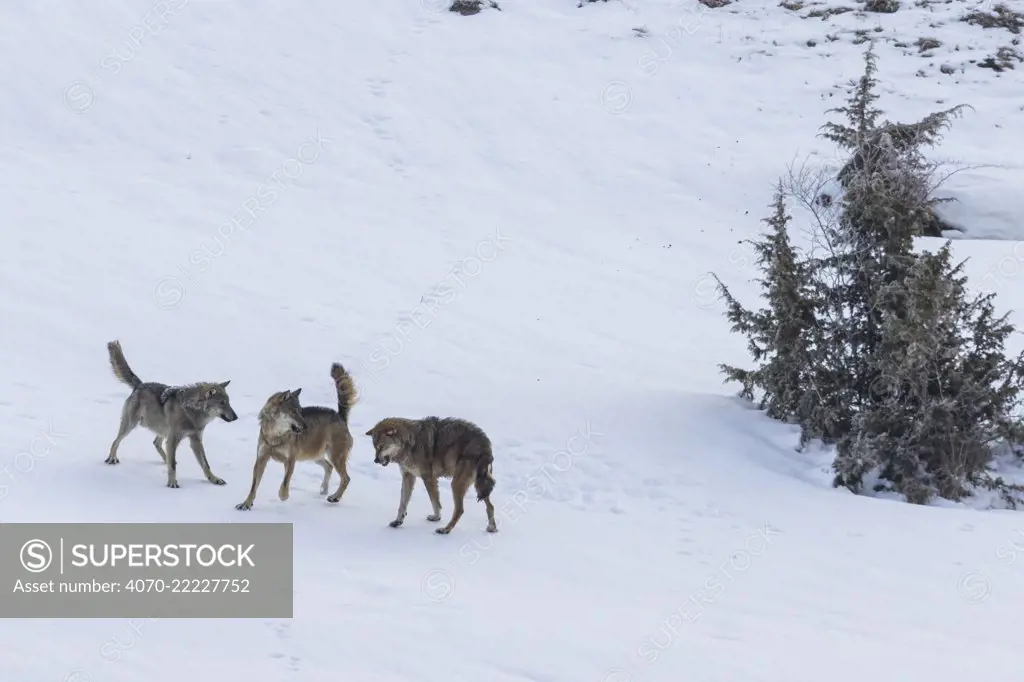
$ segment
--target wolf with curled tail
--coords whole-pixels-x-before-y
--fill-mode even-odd
[[[233,422],[238,418],[230,403],[226,388],[230,382],[204,382],[181,386],[172,386],[155,382],[143,382],[128,365],[119,341],[107,343],[110,365],[115,377],[133,390],[123,405],[119,431],[110,449],[106,464],[119,464],[118,449],[123,439],[139,425],[156,434],[153,444],[167,467],[167,487],[180,488],[176,476],[176,452],[181,441],[187,439],[206,478],[215,485],[224,485],[225,481],[212,473],[202,442],[204,430],[209,423],[219,418],[226,422]]]
[[[351,408],[358,400],[358,393],[351,376],[340,363],[334,363],[331,368],[331,376],[337,390],[338,409],[318,406],[302,406],[298,400],[302,389],[280,391],[269,397],[259,415],[260,428],[251,489],[246,499],[235,507],[239,510],[251,510],[266,465],[271,458],[285,466],[285,474],[278,493],[280,501],[287,501],[290,493],[290,482],[297,461],[316,461],[324,471],[320,492],[321,496],[327,494],[332,471],[337,471],[341,480],[336,492],[325,499],[331,503],[339,502],[350,482],[347,465],[354,441],[348,426],[348,419]]]

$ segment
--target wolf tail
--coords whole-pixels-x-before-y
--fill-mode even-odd
[[[331,370],[331,375],[337,389],[338,403],[338,411],[343,421],[347,421],[351,408],[358,400],[358,392],[351,376],[340,363],[333,363]]]
[[[488,498],[495,488],[496,481],[493,475],[493,456],[489,451],[488,454],[479,458],[477,462],[476,477],[475,486],[477,490],[477,500],[481,501]]]
[[[128,384],[134,391],[142,385],[142,381],[133,371],[128,364],[123,353],[120,343],[117,340],[107,343],[111,367],[116,378],[123,383]]]

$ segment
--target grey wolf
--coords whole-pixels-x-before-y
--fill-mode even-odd
[[[454,507],[452,517],[446,526],[436,529],[437,533],[446,535],[452,531],[464,512],[464,499],[470,485],[474,485],[478,500],[485,503],[488,521],[487,532],[497,532],[493,505],[489,499],[494,487],[492,444],[483,430],[474,423],[462,419],[430,417],[418,420],[390,417],[382,420],[364,434],[372,437],[375,453],[374,463],[386,466],[393,461],[398,464],[402,474],[401,494],[397,517],[389,525],[394,528],[401,526],[407,514],[407,508],[417,477],[424,482],[433,510],[426,520],[437,523],[441,518],[441,506],[437,479],[450,478]]]
[[[218,418],[226,422],[234,422],[238,418],[230,403],[226,390],[230,382],[204,382],[180,386],[174,386],[153,382],[143,382],[128,365],[119,342],[115,340],[107,344],[111,368],[116,378],[133,389],[123,405],[119,431],[110,449],[106,464],[119,464],[117,450],[123,439],[137,426],[141,425],[157,435],[152,443],[167,467],[167,487],[179,488],[176,476],[176,450],[181,441],[187,439],[195,456],[207,479],[215,485],[224,485],[225,481],[212,473],[203,445],[203,433],[208,424]]]
[[[350,482],[346,464],[354,442],[348,426],[348,419],[351,408],[358,400],[358,393],[351,377],[341,364],[334,363],[330,371],[337,390],[338,410],[317,406],[301,406],[298,399],[302,389],[280,391],[270,396],[259,414],[260,428],[251,489],[246,499],[234,508],[241,510],[251,509],[265,468],[270,458],[285,465],[285,474],[279,490],[279,500],[288,500],[290,481],[297,461],[316,461],[325,471],[319,494],[326,495],[332,470],[336,470],[342,479],[336,492],[327,498],[328,502],[338,503]]]

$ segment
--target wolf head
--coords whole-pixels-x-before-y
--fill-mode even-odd
[[[290,433],[300,434],[308,428],[301,412],[302,408],[298,400],[302,388],[291,391],[283,391],[275,393],[268,399],[260,413],[261,422],[269,435],[278,436]]]
[[[396,421],[384,419],[364,434],[372,437],[375,453],[374,462],[383,466],[387,466],[392,461],[398,458],[404,451],[406,447],[402,425]]]
[[[239,419],[231,405],[226,389],[230,381],[221,383],[212,383],[200,385],[195,401],[201,412],[211,418],[220,418],[229,423]]]

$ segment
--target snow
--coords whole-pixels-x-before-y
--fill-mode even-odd
[[[731,335],[706,273],[714,271],[746,302],[757,294],[752,253],[738,241],[758,234],[776,181],[793,159],[828,165],[834,151],[815,134],[863,66],[856,28],[877,36],[883,109],[903,122],[961,102],[973,105],[937,153],[971,169],[953,176],[945,190],[960,200],[950,218],[967,230],[954,244],[976,286],[996,291],[1003,309],[1021,308],[1022,245],[1019,77],[971,65],[1011,41],[1011,33],[956,21],[972,3],[908,6],[894,14],[807,19],[772,2],[742,0],[713,11],[689,2],[510,0],[470,18],[446,12],[437,0],[380,3],[109,0],[101,4],[7,3],[0,9],[6,70],[0,186],[7,197],[0,275],[4,387],[0,397],[0,521],[292,522],[295,535],[295,612],[292,620],[4,620],[0,626],[0,679],[21,682],[167,682],[188,679],[423,681],[483,679],[491,682],[770,681],[997,678],[1019,673],[1019,598],[1024,592],[1024,526],[1015,513],[948,504],[920,507],[831,489],[828,451],[796,452],[796,430],[766,419],[723,386],[717,363],[747,364],[744,339]],[[483,506],[473,501],[451,536],[435,536],[424,489],[415,489],[405,527],[391,530],[400,488],[398,470],[376,466],[366,430],[383,416],[472,418],[495,442],[499,534],[487,534]],[[272,392],[302,387],[303,404],[334,404],[329,367],[336,360],[350,368],[363,396],[352,412],[352,483],[338,506],[319,498],[320,467],[299,464],[287,503],[275,498],[280,465],[270,464],[252,511],[235,511],[250,486],[259,408]],[[205,436],[211,467],[228,485],[211,487],[183,447],[177,491],[168,489],[149,434],[137,430],[121,445],[119,467],[103,465],[127,390],[110,375],[104,344],[115,337],[144,381],[227,381],[239,421],[211,425]],[[920,57],[912,42],[930,35],[944,44]],[[452,511],[448,488],[442,484],[443,517]]]

